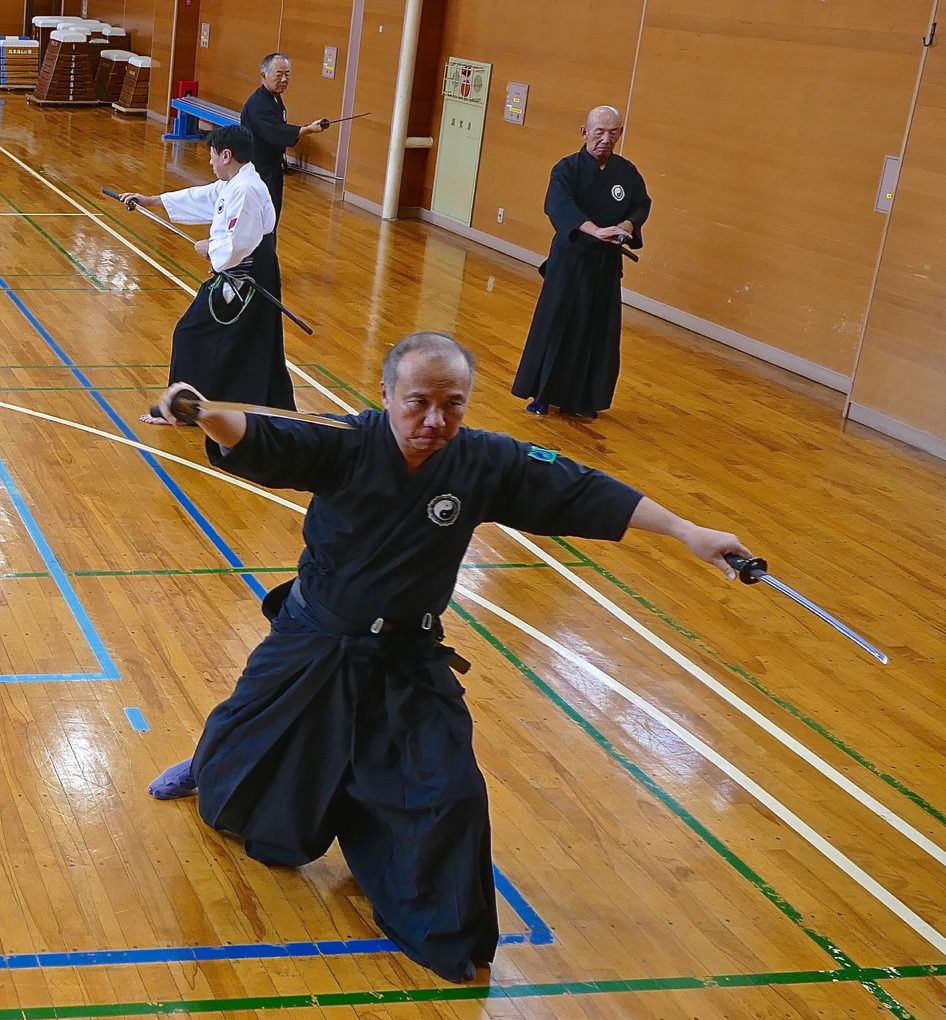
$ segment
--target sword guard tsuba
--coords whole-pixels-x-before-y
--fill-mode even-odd
[[[733,553],[723,555],[727,563],[737,571],[740,581],[746,584],[753,584],[758,582],[762,576],[768,573],[768,565],[766,559],[759,557],[745,558]]]

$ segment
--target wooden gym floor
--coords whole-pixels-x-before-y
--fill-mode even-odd
[[[492,802],[503,939],[488,985],[450,986],[388,949],[337,852],[299,871],[265,869],[198,821],[193,802],[154,803],[145,786],[162,767],[189,754],[206,713],[225,696],[266,625],[257,608],[262,591],[291,575],[300,547],[300,494],[264,494],[190,465],[206,465],[199,435],[137,422],[165,381],[171,329],[206,270],[183,241],[101,195],[100,187],[157,192],[211,180],[203,146],[162,143],[158,127],[98,110],[37,110],[15,94],[0,98],[0,401],[0,440],[0,1018],[183,1016],[211,1017],[650,1018],[942,1017],[946,1004],[946,794],[944,465],[862,429],[841,430],[840,396],[628,309],[617,404],[596,422],[530,418],[507,392],[538,290],[535,270],[414,221],[388,224],[342,202],[328,183],[292,175],[279,239],[286,303],[317,328],[311,339],[287,323],[286,342],[302,408],[362,407],[376,399],[380,359],[390,343],[417,328],[447,329],[475,349],[482,365],[468,423],[507,431],[613,472],[685,515],[736,531],[783,579],[848,622],[892,656],[884,668],[824,624],[767,587],[730,584],[671,541],[633,534],[620,545],[528,537],[484,526],[469,550],[447,636],[475,664],[465,680]]]

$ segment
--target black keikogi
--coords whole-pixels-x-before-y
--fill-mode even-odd
[[[275,208],[277,224],[281,213],[283,193],[283,159],[286,148],[294,146],[299,142],[300,126],[288,124],[288,116],[282,98],[261,85],[246,101],[241,112],[241,125],[250,130],[254,139],[254,165],[269,190]]]
[[[478,523],[495,521],[536,533],[620,539],[641,494],[613,478],[506,436],[466,428],[410,474],[384,412],[366,411],[348,418],[358,429],[343,431],[248,415],[246,436],[227,453],[208,440],[211,463],[262,485],[316,492],[306,514],[298,579],[271,592],[264,603],[273,630],[252,653],[232,695],[211,713],[193,759],[201,815],[208,824],[243,837],[247,854],[268,864],[299,866],[323,855],[336,837],[353,874],[373,907],[378,925],[411,959],[456,982],[469,964],[492,960],[498,937],[486,787],[472,750],[472,720],[450,663],[453,651],[443,645],[439,615],[447,608],[468,543]]]
[[[540,268],[544,281],[512,391],[514,395],[570,410],[589,412],[610,408],[620,366],[622,252],[618,247],[577,230],[581,223],[589,220],[600,227],[613,226],[626,220],[634,223],[634,232],[628,243],[634,248],[642,247],[641,228],[649,215],[651,204],[642,176],[631,162],[613,153],[602,169],[585,148],[560,160],[553,168],[544,207],[556,231],[548,259]]]

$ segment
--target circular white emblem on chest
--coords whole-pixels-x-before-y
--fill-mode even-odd
[[[619,184],[615,184],[611,190],[612,197],[617,201],[623,200],[625,196],[624,188]]]
[[[431,499],[427,506],[427,512],[429,519],[439,526],[445,527],[454,524],[460,514],[461,506],[460,500],[452,494],[444,494]]]

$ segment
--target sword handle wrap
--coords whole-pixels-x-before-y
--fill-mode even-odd
[[[170,403],[170,409],[173,416],[179,421],[188,425],[196,424],[200,408],[200,397],[194,390],[182,389],[175,394]],[[162,413],[159,405],[153,405],[150,409],[151,417],[162,417]]]
[[[102,187],[101,192],[107,196],[115,199],[121,201],[121,194],[113,189],[106,187]],[[132,211],[136,208],[137,204],[136,202],[132,201],[126,204],[128,209]]]
[[[723,555],[728,564],[737,571],[740,581],[746,584],[753,584],[758,582],[762,576],[768,573],[768,565],[766,559],[759,557],[745,558],[733,553]]]

